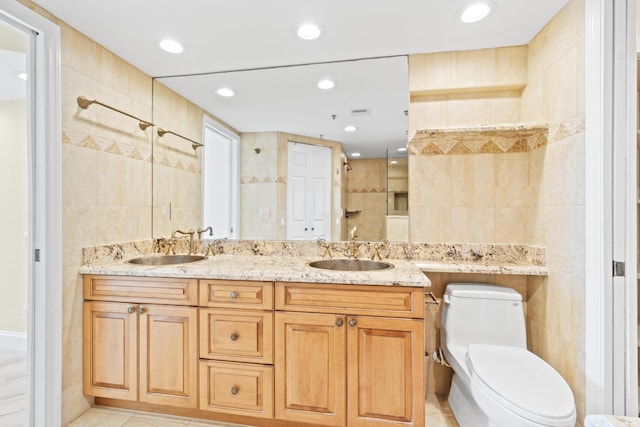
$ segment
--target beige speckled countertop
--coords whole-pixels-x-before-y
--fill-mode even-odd
[[[134,276],[181,277],[238,280],[254,280],[296,282],[353,284],[395,286],[430,287],[431,283],[427,276],[412,262],[398,259],[388,260],[395,267],[387,270],[369,271],[332,271],[309,267],[308,262],[318,260],[320,257],[288,256],[228,255],[217,255],[204,260],[186,264],[179,264],[167,266],[146,266],[129,264],[125,261],[115,261],[106,263],[86,264],[79,269],[79,274],[100,274]]]
[[[474,262],[454,262],[432,261],[414,261],[414,264],[422,271],[426,273],[431,272],[458,273],[481,274],[500,274],[523,275],[531,275],[546,276],[548,271],[546,266],[520,263],[510,263],[506,262],[498,263]]]

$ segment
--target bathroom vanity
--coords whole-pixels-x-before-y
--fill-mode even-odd
[[[329,272],[310,268],[305,257],[243,257],[221,256],[190,264],[168,267],[139,267],[121,262],[98,266],[84,266],[84,392],[103,405],[136,409],[259,426],[343,426],[424,425],[424,303],[429,281],[413,264],[399,260],[396,268],[383,272]]]

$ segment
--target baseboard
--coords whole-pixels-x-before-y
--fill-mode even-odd
[[[10,350],[27,351],[27,338],[25,333],[20,333],[4,331],[0,331],[0,350]]]

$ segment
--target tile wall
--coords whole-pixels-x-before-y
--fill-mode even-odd
[[[428,55],[410,59],[410,78],[413,90],[410,109],[410,135],[418,130],[453,126],[490,125],[520,122],[549,125],[547,143],[522,152],[478,154],[410,155],[410,241],[516,242],[546,246],[549,277],[529,277],[525,288],[519,280],[518,285],[526,300],[529,348],[555,367],[569,383],[576,399],[578,423],[582,423],[585,408],[584,337],[585,311],[584,307],[585,263],[584,185],[585,59],[584,0],[571,0],[527,46],[513,48],[508,61],[496,61],[501,49],[467,53],[475,60],[465,64],[463,52]],[[448,73],[453,76],[449,81],[451,95],[432,91],[424,82]],[[525,86],[512,91],[514,75],[524,79]],[[496,76],[492,82],[474,81],[475,74]],[[487,85],[495,85],[496,91],[486,91]],[[463,69],[473,63],[466,74]],[[455,76],[467,76],[458,81]]]
[[[386,170],[387,166],[386,158],[372,158],[368,159],[349,160],[352,170],[347,172],[347,185],[348,191],[347,210],[353,212],[347,220],[347,228],[357,227],[357,240],[377,241],[386,238],[386,221],[385,221],[387,198]]]

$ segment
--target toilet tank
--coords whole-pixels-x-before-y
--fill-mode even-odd
[[[444,304],[441,317],[441,344],[445,349],[452,345],[466,347],[470,344],[488,344],[512,346],[526,348],[526,331],[524,314],[521,295],[513,289],[494,285],[473,283],[452,283],[447,285],[444,297]]]

